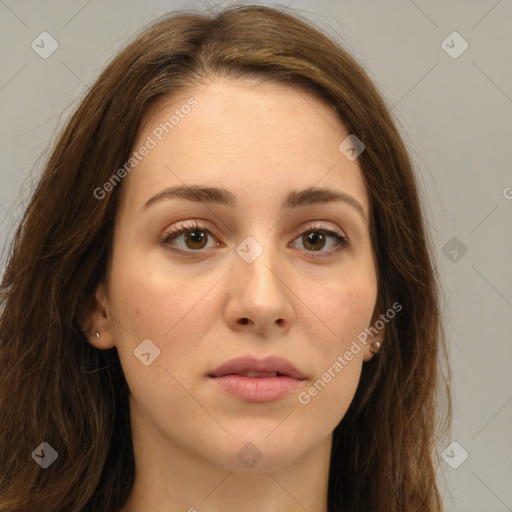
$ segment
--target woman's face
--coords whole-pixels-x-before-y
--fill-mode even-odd
[[[116,346],[131,393],[130,401],[133,431],[138,440],[151,439],[168,454],[178,451],[232,471],[247,472],[256,459],[258,471],[282,468],[321,447],[328,454],[332,432],[346,412],[354,396],[364,361],[371,359],[370,349],[356,338],[372,322],[377,295],[377,282],[368,224],[369,202],[358,161],[347,158],[338,147],[349,135],[332,108],[310,94],[284,85],[216,80],[206,87],[194,88],[154,110],[139,134],[133,150],[138,152],[136,164],[122,182],[122,193],[106,291],[100,287],[97,296],[108,312],[94,319],[102,338],[90,341],[100,348]],[[192,187],[216,189],[196,200],[186,193],[162,194],[167,188]],[[300,378],[278,360],[276,367],[261,360],[271,357],[284,358],[300,372]],[[216,369],[235,358],[254,358],[223,372]],[[314,187],[346,199],[325,201],[324,193],[306,192]],[[168,235],[182,224],[189,226],[184,234]],[[324,229],[349,240],[346,247]]]

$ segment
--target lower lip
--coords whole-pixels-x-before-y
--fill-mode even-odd
[[[228,393],[246,401],[258,403],[271,401],[279,398],[297,388],[302,381],[288,376],[272,377],[245,377],[237,375],[228,375],[220,377],[211,377],[211,380]]]

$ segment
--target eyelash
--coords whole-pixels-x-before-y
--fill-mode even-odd
[[[348,238],[328,228],[327,226],[317,224],[306,227],[294,240],[305,233],[310,232],[321,232],[333,238],[337,244],[336,248],[322,255],[314,254],[316,251],[307,251],[312,258],[322,258],[327,257],[347,248],[349,244]],[[159,240],[162,246],[170,245],[170,242],[174,240],[181,235],[187,232],[191,232],[197,230],[205,232],[215,238],[215,236],[207,226],[197,221],[194,221],[189,223],[183,223],[167,232]],[[177,252],[184,254],[189,254],[195,252],[202,252],[202,250],[191,250],[187,251],[180,249]]]

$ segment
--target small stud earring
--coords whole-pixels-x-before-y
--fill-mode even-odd
[[[379,341],[376,341],[371,344],[370,352],[374,354],[378,354],[380,349],[381,344],[380,343]]]
[[[99,339],[100,338],[100,334],[98,330],[96,333],[96,338]]]

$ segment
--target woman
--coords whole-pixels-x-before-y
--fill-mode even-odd
[[[447,391],[446,429],[450,420],[449,379],[438,366],[446,350],[441,323],[435,266],[410,159],[383,100],[363,69],[342,48],[299,18],[269,7],[234,7],[210,17],[195,13],[172,14],[149,26],[108,65],[71,118],[57,142],[14,239],[2,286],[0,377],[0,510],[19,511],[269,510],[348,511],[442,511],[442,504],[436,481],[435,433],[439,391]]]

